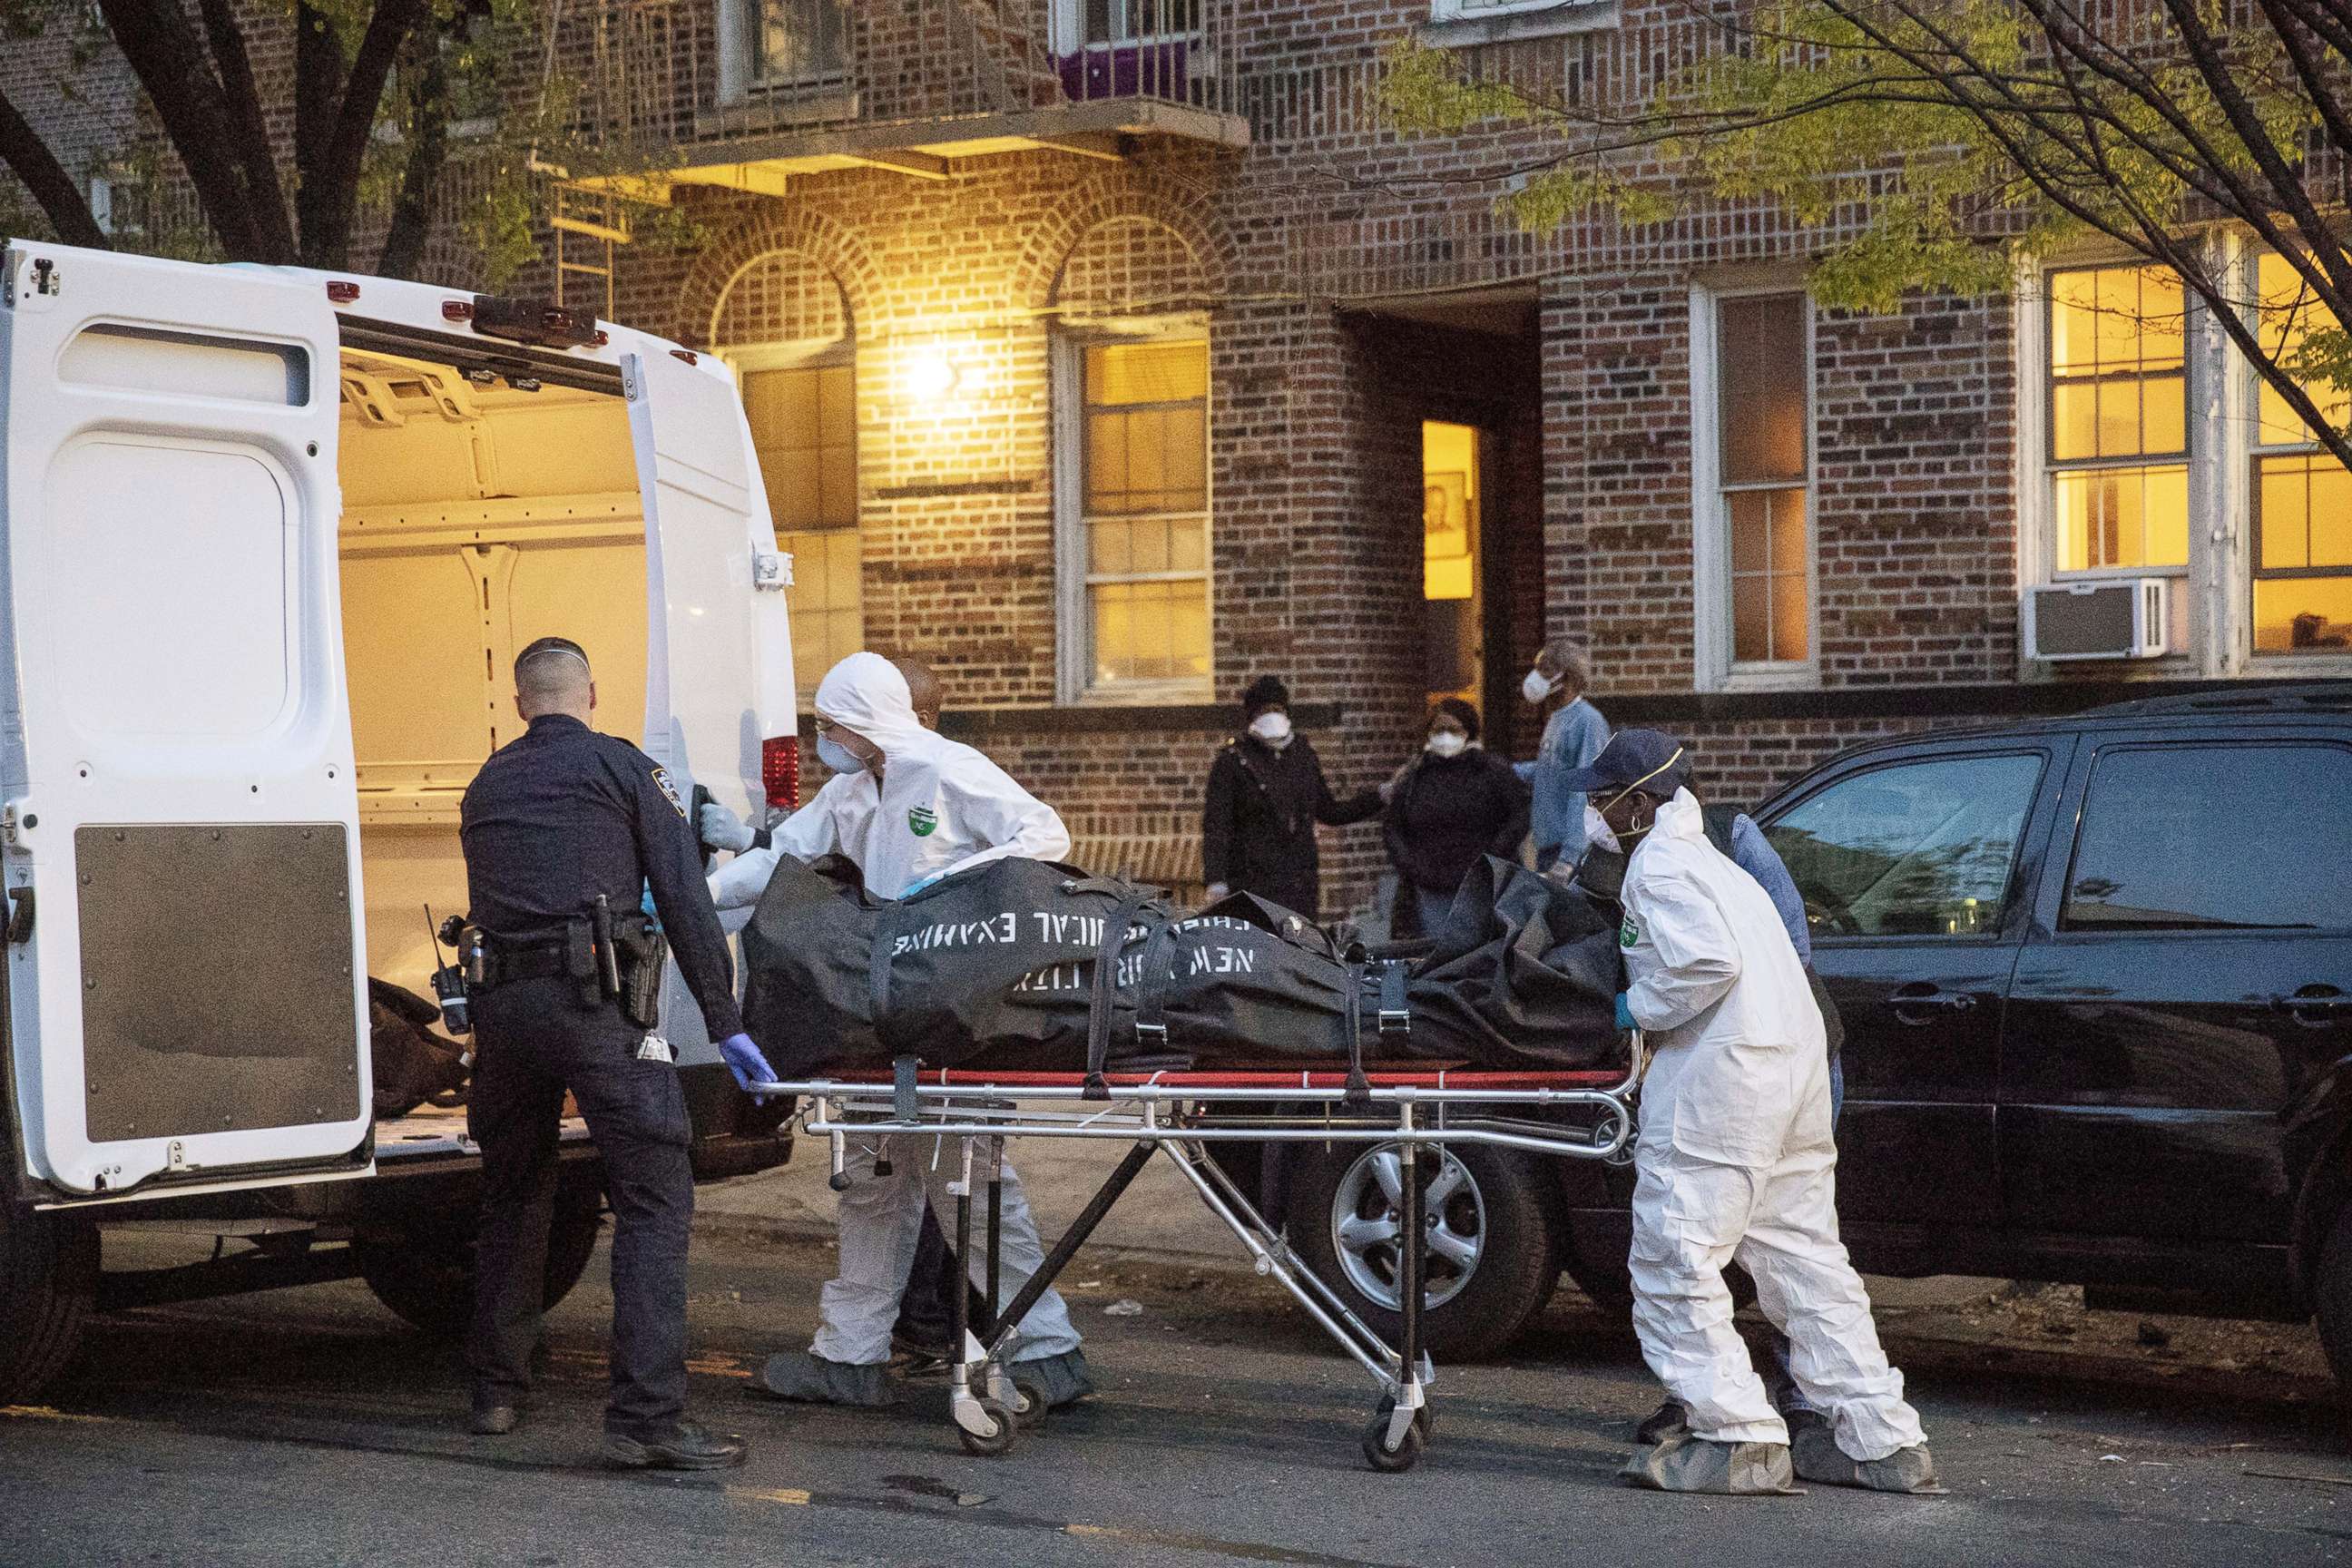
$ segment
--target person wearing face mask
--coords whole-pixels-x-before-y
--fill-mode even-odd
[[[1941,1490],[1919,1422],[1878,1342],[1866,1292],[1839,1238],[1834,1199],[1835,1152],[1823,1022],[1790,936],[1763,887],[1709,843],[1681,746],[1654,731],[1622,731],[1570,784],[1591,793],[1608,832],[1627,852],[1620,941],[1630,984],[1616,999],[1619,1026],[1642,1029],[1654,1056],[1643,1086],[1630,1268],[1635,1296],[1633,1320],[1647,1362],[1685,1416],[1627,1462],[1626,1479],[1658,1489],[1727,1493],[1785,1492],[1793,1479],[1912,1494]],[[1749,1272],[1764,1315],[1790,1340],[1793,1380],[1824,1421],[1790,1427],[1774,1406],[1737,1332],[1723,1268],[1736,1260]]]
[[[1291,727],[1288,688],[1270,674],[1255,679],[1242,695],[1243,731],[1225,742],[1209,773],[1202,817],[1203,868],[1209,902],[1234,892],[1250,892],[1311,920],[1319,920],[1319,863],[1316,825],[1344,826],[1377,818],[1384,805],[1377,789],[1342,798],[1333,795],[1312,745]]]
[[[1585,794],[1568,784],[1569,773],[1590,763],[1608,742],[1611,731],[1606,720],[1586,696],[1591,668],[1583,652],[1564,637],[1547,643],[1520,685],[1522,697],[1548,713],[1530,781],[1533,791],[1531,826],[1538,871],[1549,871],[1555,865],[1576,866],[1585,848]]]
[[[1702,804],[1702,827],[1710,845],[1754,879],[1770,899],[1802,964],[1812,996],[1822,1016],[1829,1068],[1832,1132],[1842,1114],[1843,1086],[1840,1051],[1843,1031],[1836,1005],[1811,966],[1811,947],[1801,892],[1762,829],[1748,815],[1729,805]],[[1794,1434],[1803,1426],[1822,1422],[1827,1416],[1808,1400],[1791,1374],[1791,1350],[1787,1335],[1767,1326],[1773,1363],[1764,1372],[1769,1395]],[[1588,859],[1578,868],[1580,882],[1597,857],[1616,857],[1616,877],[1605,879],[1612,888],[1622,882],[1623,854],[1605,821],[1589,804],[1586,809]],[[1653,1444],[1675,1426],[1687,1425],[1687,1413],[1670,1397],[1637,1428],[1637,1441]]]
[[[919,720],[907,675],[878,654],[860,652],[842,660],[823,679],[814,698],[820,758],[835,772],[816,797],[709,878],[714,900],[722,910],[756,903],[782,854],[804,860],[838,853],[857,864],[868,893],[886,899],[912,898],[943,877],[1003,857],[1066,859],[1071,841],[1059,817],[977,751],[938,735]],[[771,1356],[754,1383],[760,1392],[788,1400],[870,1405],[895,1404],[897,1390],[887,1373],[892,1333],[918,1250],[925,1204],[952,1205],[946,1184],[961,1176],[961,1163],[933,1158],[935,1140],[887,1134],[853,1144],[838,1204],[839,1273],[821,1292],[821,1326],[809,1351]],[[1059,1293],[1049,1289],[1022,1321],[1014,1365],[1042,1384],[1051,1404],[1066,1403],[1093,1391],[1077,1334]],[[1042,1244],[1018,1174],[1008,1161],[1002,1165],[1003,1289],[1014,1295],[1045,1259]],[[705,812],[705,837],[751,843],[739,822]],[[990,1261],[977,1253],[965,1263],[975,1286],[984,1288]]]
[[[707,847],[736,851],[736,858],[709,877],[710,892],[722,910],[756,904],[782,853],[805,861],[837,852],[857,862],[868,890],[882,898],[901,899],[950,873],[1007,856],[1059,861],[1070,854],[1070,838],[1058,816],[975,749],[938,735],[918,717],[908,677],[879,654],[862,652],[841,661],[821,683],[815,703],[818,758],[835,773],[810,802],[768,829],[754,830],[722,806],[705,805],[698,825]]]
[[[1528,834],[1530,792],[1507,762],[1478,746],[1479,716],[1470,702],[1448,697],[1430,710],[1423,750],[1393,784],[1383,817],[1384,840],[1400,881],[1391,934],[1433,936],[1441,925],[1465,875],[1484,854],[1512,858]]]

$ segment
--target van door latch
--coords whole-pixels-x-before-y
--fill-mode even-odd
[[[792,581],[791,558],[788,554],[757,551],[752,557],[753,587],[758,590],[781,590],[790,585]]]

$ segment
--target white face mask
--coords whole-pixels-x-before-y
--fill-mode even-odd
[[[1250,723],[1249,730],[1252,734],[1276,750],[1284,749],[1292,738],[1292,725],[1286,714],[1279,710],[1270,710],[1261,714]]]
[[[816,750],[819,757],[829,769],[841,773],[855,773],[866,770],[866,762],[847,748],[827,736],[820,735],[816,742]]]
[[[1538,668],[1531,668],[1524,678],[1520,688],[1523,698],[1531,704],[1542,702],[1559,688],[1561,681],[1557,677],[1548,678]]]
[[[1466,737],[1459,732],[1452,731],[1432,732],[1425,743],[1425,750],[1438,758],[1453,758],[1462,753],[1468,744]]]
[[[1601,813],[1589,803],[1584,806],[1583,818],[1586,837],[1590,845],[1612,852],[1621,852],[1622,847]]]

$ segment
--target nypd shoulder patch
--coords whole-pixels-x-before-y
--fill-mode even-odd
[[[685,802],[681,797],[667,770],[661,767],[656,767],[651,773],[652,782],[682,819],[688,815]]]

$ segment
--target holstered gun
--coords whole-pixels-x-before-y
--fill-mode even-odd
[[[617,961],[620,983],[619,1000],[625,1016],[638,1026],[650,1029],[658,1025],[660,1014],[660,991],[667,953],[667,942],[655,921],[642,914],[628,914],[614,921],[614,949]]]

